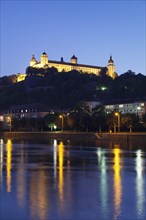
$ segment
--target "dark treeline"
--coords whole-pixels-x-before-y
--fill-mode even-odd
[[[78,105],[79,102],[84,101],[99,101],[103,103],[118,103],[136,101],[141,101],[146,99],[146,76],[140,74],[136,74],[130,70],[116,78],[114,80],[104,74],[104,70],[98,77],[94,74],[88,74],[80,72],[75,70],[68,72],[58,72],[56,68],[39,69],[28,67],[26,71],[27,76],[25,80],[15,84],[16,79],[16,75],[1,77],[0,80],[0,112],[8,108],[13,105],[27,104],[32,103],[41,103],[45,104],[49,108],[54,109],[58,108],[61,109],[65,109],[72,108]]]

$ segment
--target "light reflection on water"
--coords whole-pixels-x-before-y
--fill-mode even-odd
[[[8,140],[6,144],[6,156],[7,154],[6,159],[7,159],[6,161],[7,173],[6,171],[7,175],[7,192],[11,192],[11,176],[12,162],[12,144],[11,140]]]
[[[146,220],[146,215],[145,211],[146,203],[146,151],[141,149],[131,150],[123,150],[120,145],[110,145],[110,149],[106,147],[102,148],[98,146],[76,146],[69,143],[65,144],[61,141],[54,140],[52,145],[39,144],[14,143],[10,140],[5,141],[1,139],[0,142],[0,183],[1,187],[0,192],[0,215],[1,219],[34,219],[47,220],[45,219],[58,220],[94,219],[107,220]],[[9,212],[5,211],[9,208]]]
[[[46,175],[44,170],[41,166],[37,172],[37,177],[36,179],[36,174],[32,171],[31,170],[30,177],[30,183],[29,187],[30,195],[30,204],[31,216],[35,219],[39,218],[40,219],[46,219],[47,213],[48,215],[48,209],[46,208],[49,207],[48,192],[48,183],[46,180]],[[47,203],[47,206],[46,205]]]
[[[143,204],[145,200],[146,194],[145,190],[144,189],[144,180],[143,176],[144,168],[144,163],[143,154],[141,150],[137,150],[136,153],[136,161],[135,168],[137,173],[136,182],[136,191],[137,197],[136,195],[137,199],[137,210],[138,216],[142,216],[145,211],[146,213],[146,205],[144,208]]]
[[[120,173],[121,167],[121,160],[120,156],[121,150],[119,148],[115,148],[114,150],[113,148],[114,158],[114,167],[113,165],[114,173],[114,198],[115,214],[114,219],[118,219],[119,216],[121,211],[120,208],[121,210],[121,196],[122,192],[121,179]]]
[[[2,187],[3,181],[3,174],[2,176],[3,170],[3,146],[4,142],[3,144],[3,139],[0,139],[0,186],[1,190],[3,186]]]
[[[105,154],[105,153],[104,149],[98,148],[97,151],[98,161],[101,174],[100,183],[100,189],[101,195],[100,195],[102,202],[101,200],[102,214],[105,218],[108,212],[108,195],[107,178],[107,171],[106,158],[104,154]]]
[[[63,171],[64,159],[64,146],[62,141],[61,141],[58,146],[58,153],[59,169],[59,178],[58,182],[59,194],[59,198],[60,204],[62,204],[64,200],[63,196],[64,198],[63,186],[64,188],[64,175]]]

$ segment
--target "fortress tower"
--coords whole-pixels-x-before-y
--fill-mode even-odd
[[[42,67],[46,65],[48,65],[48,55],[44,52],[43,54],[42,52],[41,59],[41,63]]]
[[[108,75],[114,79],[116,76],[115,71],[115,67],[114,62],[111,55],[110,54],[110,59],[109,59],[107,67],[108,69],[107,75]]]
[[[77,64],[77,57],[74,55],[73,55],[70,60],[70,63],[75,64]]]
[[[34,55],[32,55],[32,57],[30,61],[30,66],[32,66],[33,67],[36,63],[37,65],[37,62]]]

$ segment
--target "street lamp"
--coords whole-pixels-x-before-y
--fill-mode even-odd
[[[63,119],[63,115],[60,115],[59,118],[61,118],[62,122],[62,130],[63,132],[64,123]]]
[[[119,117],[118,118],[118,132],[120,132],[120,114],[121,113],[117,112],[116,111],[115,116]]]

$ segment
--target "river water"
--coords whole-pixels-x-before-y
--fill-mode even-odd
[[[16,141],[0,139],[0,220],[17,220],[146,220],[146,145],[141,146],[127,145],[124,143],[118,143],[82,141],[78,142],[55,140],[45,142],[23,141]]]

